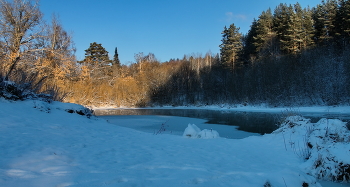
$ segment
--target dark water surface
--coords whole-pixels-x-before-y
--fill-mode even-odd
[[[239,111],[219,110],[197,109],[109,109],[107,110],[102,109],[94,111],[95,115],[99,116],[124,115],[152,115],[175,116],[186,117],[203,119],[207,120],[207,123],[212,124],[224,125],[237,126],[239,130],[255,133],[263,134],[270,133],[277,129],[277,125],[283,115],[280,113],[254,112],[243,112]],[[311,118],[312,122],[317,122],[321,118],[325,117],[330,118],[339,118],[345,121],[350,121],[350,115],[331,114],[333,115],[322,113],[304,113],[303,116],[309,118]]]

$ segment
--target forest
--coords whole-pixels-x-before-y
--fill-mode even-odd
[[[325,0],[315,7],[301,7],[299,3],[292,5],[280,4],[273,10],[269,8],[261,13],[257,19],[253,20],[248,33],[240,33],[240,28],[233,23],[227,27],[223,25],[220,53],[192,54],[164,62],[160,62],[153,53],[135,52],[135,63],[128,65],[119,63],[117,47],[112,60],[102,44],[92,41],[85,51],[85,59],[77,62],[73,38],[63,27],[56,15],[50,22],[44,21],[38,2],[18,0],[9,1],[0,0],[0,96],[7,97],[3,90],[18,92],[16,100],[23,98],[26,90],[31,89],[37,92],[50,95],[56,100],[80,104],[91,107],[117,107],[174,106],[196,106],[213,105],[224,106],[247,105],[259,105],[264,104],[271,107],[283,106],[340,105],[349,105],[350,98],[350,0]],[[9,87],[9,82],[14,82],[22,86],[19,91]]]

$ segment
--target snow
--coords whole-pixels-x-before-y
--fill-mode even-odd
[[[0,186],[132,186],[263,186],[268,183],[274,186],[302,186],[304,182],[312,186],[321,186],[316,177],[318,171],[325,167],[312,168],[317,160],[319,152],[325,158],[331,154],[334,161],[324,162],[324,167],[328,164],[335,167],[330,172],[336,173],[336,161],[349,162],[349,154],[348,131],[344,129],[344,123],[340,121],[324,120],[314,124],[303,118],[290,119],[293,128],[285,126],[271,134],[260,136],[252,136],[242,139],[229,139],[217,137],[212,139],[194,138],[188,138],[181,135],[169,133],[148,133],[121,126],[139,120],[137,125],[152,126],[154,122],[151,118],[144,121],[134,117],[113,118],[113,123],[122,123],[118,125],[112,124],[101,118],[78,115],[83,108],[78,105],[55,102],[47,103],[40,101],[31,100],[12,102],[0,98]],[[184,133],[187,125],[194,132],[214,132],[214,130],[199,130],[204,127],[199,124],[192,125],[194,121],[190,118],[171,117],[172,121],[165,124],[181,123]],[[302,144],[305,138],[306,131],[308,141],[315,145],[310,151],[310,159],[306,160],[296,153],[303,148]],[[319,135],[324,135],[325,127],[331,129],[327,132],[336,133],[340,136],[328,136],[322,139],[317,139]],[[309,132],[305,127],[306,123],[311,126]],[[325,184],[326,185],[335,185],[335,183]],[[338,138],[338,142],[333,141]]]
[[[197,138],[208,139],[217,138],[219,137],[219,133],[216,131],[211,129],[209,130],[207,129],[201,130],[194,124],[188,124],[188,126],[185,130],[183,134],[184,137],[191,138]]]
[[[183,135],[184,137],[193,138],[198,138],[197,135],[198,137],[198,132],[199,134],[201,130],[194,124],[188,124],[188,126],[185,130]]]
[[[316,123],[311,123],[310,120],[300,116],[288,116],[282,126],[273,133],[276,134],[282,134],[286,143],[286,148],[293,150],[295,154],[307,161],[303,165],[305,172],[306,172],[321,179],[344,182],[350,182],[350,132],[346,126],[346,122],[343,122],[337,119],[327,119],[325,118],[321,119]]]

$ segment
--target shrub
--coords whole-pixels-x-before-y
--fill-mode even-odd
[[[37,94],[31,89],[33,84],[29,83],[17,84],[16,83],[11,81],[7,81],[2,77],[0,77],[0,97],[2,97],[8,100],[18,100],[33,99],[37,99],[45,101],[50,102],[53,100],[53,96],[48,94]]]
[[[306,163],[305,165],[308,173],[322,180],[330,180],[340,182],[350,182],[350,161],[347,155],[349,154],[350,146],[349,144],[350,140],[350,132],[347,127],[347,123],[336,119],[327,119],[325,118],[321,119],[316,123],[311,123],[310,119],[307,119],[300,116],[290,116],[285,118],[284,122],[280,124],[280,128],[273,132],[276,133],[282,133],[283,138],[288,137],[289,143],[292,150],[296,155],[304,159]],[[284,138],[285,145],[286,147],[286,141]],[[303,142],[300,145],[299,142]]]

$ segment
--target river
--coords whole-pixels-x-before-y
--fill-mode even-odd
[[[112,123],[142,131],[156,133],[164,123],[168,131],[174,134],[182,134],[188,123],[194,123],[202,129],[204,128],[217,130],[221,137],[238,139],[253,135],[261,135],[273,132],[277,128],[281,118],[285,117],[286,113],[278,112],[253,112],[243,111],[221,110],[199,109],[152,109],[149,108],[145,109],[101,109],[93,111],[95,115],[106,119]],[[350,121],[350,114],[342,114],[316,113],[308,112],[306,113],[298,113],[305,117],[310,118],[312,122],[316,122],[321,118],[338,118],[344,121]],[[193,119],[199,119],[203,121],[197,121]]]

